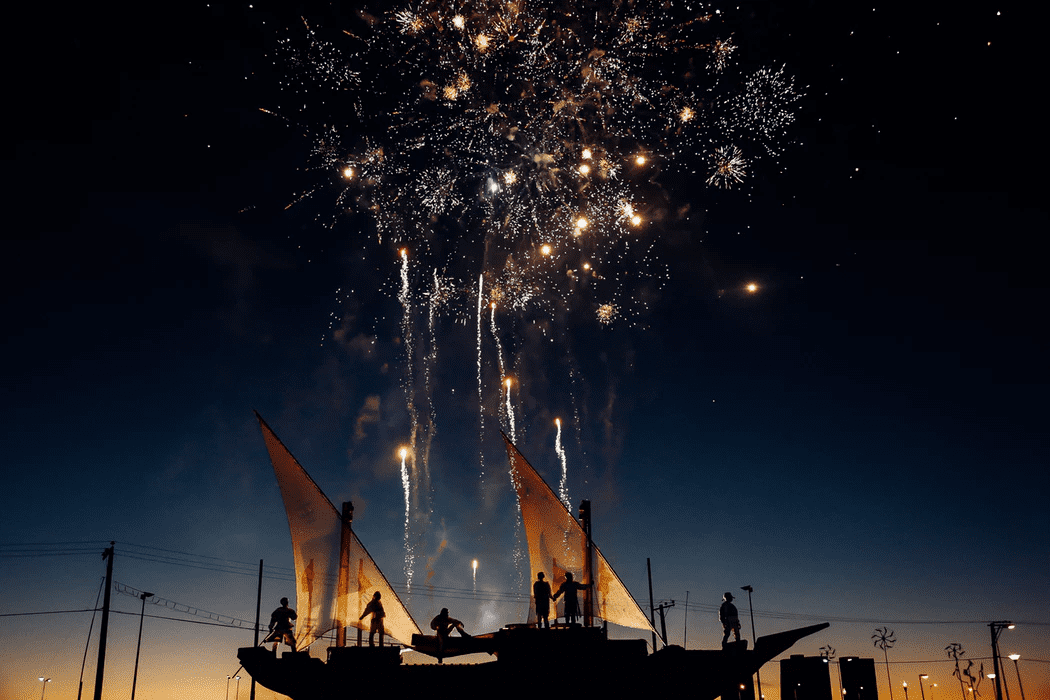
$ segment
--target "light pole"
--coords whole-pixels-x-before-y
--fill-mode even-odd
[[[750,584],[742,587],[740,589],[747,591],[749,595],[749,604],[752,632],[752,650],[757,640],[755,631],[752,598],[753,588]],[[756,669],[756,675],[758,695],[757,700],[763,700],[760,673],[758,669]]]
[[[908,700],[908,685],[907,681],[903,681],[903,687],[905,696],[905,700]]]
[[[922,700],[925,700],[925,695],[922,681],[929,678],[928,674],[923,673],[919,675],[919,684],[921,696]]]
[[[1015,625],[1009,621],[993,621],[988,624],[991,634],[995,688],[995,700],[1002,700],[1002,693],[1000,677],[998,639],[1003,629],[1014,629]]]
[[[226,692],[226,700],[228,700],[228,694],[230,681],[232,680],[232,676],[228,675],[227,677]]]
[[[131,696],[131,700],[134,700],[137,682],[137,673],[140,653],[144,616],[144,608],[146,599],[153,596],[153,593],[144,592],[139,595],[142,602],[142,606],[140,614],[140,625],[136,653],[136,657],[133,676],[133,683]]]
[[[38,677],[38,679],[42,684],[41,700],[43,700],[45,691],[48,683],[49,683],[53,680],[48,677]]]
[[[236,677],[235,675],[235,680],[237,681],[235,695],[235,700],[239,700],[239,682],[241,678],[238,674]]]
[[[1021,695],[1021,700],[1025,700],[1023,688],[1019,671],[1018,661],[1020,658],[1020,654],[1012,654],[1008,657],[1014,662],[1015,666],[1015,670],[1017,674],[1018,682]]]

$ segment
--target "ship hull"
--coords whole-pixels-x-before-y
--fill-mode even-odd
[[[418,693],[430,698],[461,698],[465,693],[526,687],[583,683],[588,692],[609,692],[620,698],[635,692],[651,693],[655,682],[677,685],[676,679],[688,685],[690,697],[706,700],[724,697],[754,697],[750,678],[764,664],[788,649],[798,640],[827,627],[826,623],[759,638],[755,650],[748,649],[745,641],[716,650],[687,650],[673,645],[648,655],[646,640],[609,640],[600,628],[566,627],[548,630],[529,627],[510,628],[479,638],[451,639],[446,654],[488,651],[495,660],[478,664],[403,664],[398,647],[351,647],[331,649],[327,664],[302,652],[288,652],[279,657],[263,647],[239,649],[238,656],[246,671],[265,687],[296,700],[336,700],[363,693],[382,692],[413,695]]]

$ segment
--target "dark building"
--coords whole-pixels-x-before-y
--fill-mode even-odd
[[[876,680],[874,658],[842,657],[839,661],[841,678],[842,696],[843,700],[878,700],[878,696]]]
[[[830,664],[828,659],[824,657],[806,657],[802,655],[792,655],[788,658],[780,661],[780,683],[782,700],[832,700],[832,693],[830,675]]]

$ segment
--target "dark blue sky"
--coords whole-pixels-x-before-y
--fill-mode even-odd
[[[550,479],[557,471],[551,419],[572,409],[556,366],[575,361],[581,439],[570,446],[571,492],[595,501],[596,539],[637,598],[645,597],[644,558],[652,557],[657,599],[690,597],[689,645],[714,646],[718,631],[708,608],[724,591],[754,584],[761,633],[797,626],[774,611],[838,620],[802,654],[829,642],[843,655],[872,655],[871,628],[886,622],[898,628],[900,660],[930,660],[928,672],[953,683],[942,647],[961,640],[974,658],[988,656],[986,619],[1038,622],[1017,633],[1023,658],[1044,659],[1025,668],[1046,692],[1050,643],[1047,496],[1045,277],[1038,241],[1049,228],[1038,168],[1045,154],[1034,105],[1031,18],[999,8],[807,5],[787,11],[755,3],[737,33],[741,51],[759,63],[785,62],[807,93],[781,166],[756,175],[744,191],[700,192],[695,182],[665,182],[673,200],[692,203],[690,223],[661,232],[670,278],[636,327],[577,326],[556,349],[520,361],[531,383],[518,397],[522,450]],[[84,8],[58,18],[28,15],[16,23],[34,37],[13,50],[8,165],[4,360],[9,369],[2,418],[8,505],[1,519],[4,545],[109,539],[236,561],[291,562],[281,503],[251,411],[259,410],[332,499],[358,502],[359,533],[396,586],[403,580],[396,449],[406,432],[396,299],[374,291],[384,276],[360,258],[353,225],[321,230],[301,210],[284,211],[306,143],[259,109],[275,98],[268,58],[277,25],[297,12],[204,3],[163,16],[98,15]],[[443,342],[434,466],[434,505],[427,545],[437,586],[469,590],[468,560],[480,558],[486,590],[512,590],[513,504],[491,418],[484,447],[489,480],[480,484],[473,329],[450,324]],[[5,613],[89,607],[103,568],[94,555],[13,559],[4,577]],[[252,578],[120,559],[117,579],[174,600],[242,618],[253,614]],[[56,644],[82,645],[87,617],[38,617],[26,626]],[[67,696],[76,670],[33,646],[12,663],[23,675],[62,674]],[[243,639],[208,631],[208,669],[223,683]],[[455,600],[456,613],[477,628],[505,623],[499,606]],[[410,607],[420,620],[441,606],[441,594],[416,595]],[[1,680],[4,695],[25,685],[12,674]],[[279,598],[289,584],[268,582],[265,596]],[[681,640],[684,619],[676,610],[669,622]],[[378,416],[364,411],[369,396],[380,397]]]

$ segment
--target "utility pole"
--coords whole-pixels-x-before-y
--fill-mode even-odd
[[[647,566],[650,606],[650,622],[653,630],[652,635],[652,643],[653,651],[656,651],[655,613],[652,584],[651,567],[651,562],[650,558],[647,558]]]
[[[661,627],[661,634],[665,649],[667,645],[667,636],[665,618],[665,610],[675,606],[675,601],[671,599],[670,603],[662,603],[655,609],[660,613]]]
[[[102,555],[107,561],[107,566],[103,610],[100,626],[100,636],[94,693],[94,700],[102,700],[102,692],[104,677],[105,659],[113,574],[113,565],[115,542],[111,540],[111,546],[105,550]]]
[[[261,600],[263,573],[263,566],[264,560],[260,558],[257,594],[257,601],[256,616],[254,630],[254,642],[253,647],[259,647],[259,636],[261,609]],[[253,674],[250,692],[250,700],[255,700],[256,686],[256,680]]]

